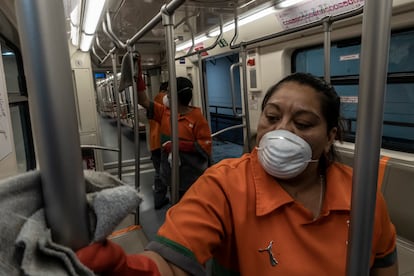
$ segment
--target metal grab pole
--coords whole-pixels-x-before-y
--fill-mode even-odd
[[[327,83],[331,83],[331,77],[330,79],[331,73],[331,40],[332,22],[330,21],[330,17],[329,17],[323,22],[324,32],[324,78]]]
[[[117,106],[116,111],[117,109],[117,126],[118,150],[119,148],[118,155],[118,177],[121,181],[122,177],[122,131],[120,118],[121,114],[120,99],[120,94],[118,91],[117,69],[117,57],[116,53],[112,53],[111,55],[112,59],[113,75],[113,92],[115,99],[116,104]]]
[[[198,61],[197,59],[199,82],[199,86],[201,98],[201,102],[202,110],[203,114],[207,121],[209,126],[209,129],[211,129],[209,106],[208,96],[206,91],[204,88],[204,80],[203,67],[203,63],[201,54],[198,54]]]
[[[249,153],[252,149],[252,146],[250,142],[251,138],[250,118],[249,114],[248,95],[248,90],[247,85],[248,87],[247,78],[247,54],[246,45],[242,45],[241,48],[240,55],[241,53],[241,61],[243,81],[243,89],[242,98],[244,105],[244,116],[246,128],[246,134],[248,149]]]
[[[373,225],[376,200],[377,182],[382,130],[383,114],[386,82],[387,78],[388,61],[390,34],[390,25],[392,10],[392,1],[384,1],[366,0],[364,7],[361,50],[360,81],[356,139],[352,196],[350,230],[350,242],[347,254],[347,276],[362,275],[369,275],[369,266],[372,242]]]
[[[130,69],[132,81],[132,85],[134,110],[134,142],[135,148],[134,152],[135,158],[135,187],[138,192],[140,191],[140,154],[141,156],[140,150],[139,127],[139,112],[137,90],[137,84],[135,80],[135,76],[134,75],[140,73],[135,71],[135,67],[133,57],[133,50],[131,46],[127,44],[127,48],[130,61]],[[139,205],[136,210],[135,219],[135,224],[138,225],[140,224],[139,211]]]
[[[42,187],[47,224],[51,228],[53,240],[58,243],[77,249],[88,244],[89,238],[85,186],[81,158],[80,140],[75,106],[74,91],[64,19],[64,10],[62,1],[36,0],[15,0],[15,6],[24,63],[25,72],[27,77],[30,105],[32,112],[32,121],[34,126],[39,165],[41,173]]]
[[[171,117],[172,155],[172,160],[171,177],[172,181],[171,186],[171,190],[172,204],[178,203],[179,197],[179,166],[178,127],[178,105],[177,90],[176,79],[175,56],[174,29],[174,15],[167,10],[166,5],[161,8],[162,18],[162,22],[165,29],[166,39],[166,48],[168,65],[169,75],[169,85],[171,101],[170,111]]]
[[[234,85],[235,80],[234,75],[234,69],[237,68],[238,68],[243,65],[241,64],[243,63],[239,62],[231,65],[229,70],[230,74],[230,84],[231,90],[230,88],[232,99],[232,105],[233,115],[240,117],[244,116],[243,111],[241,114],[237,113],[236,108],[235,83]]]

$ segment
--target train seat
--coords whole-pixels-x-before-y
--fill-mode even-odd
[[[382,185],[382,191],[385,198],[391,219],[397,230],[398,239],[397,240],[399,264],[399,271],[400,275],[414,275],[414,211],[414,202],[413,198],[414,194],[414,167],[412,163],[394,158],[390,158],[385,169]]]
[[[143,251],[148,242],[148,239],[140,225],[135,225],[135,213],[130,213],[119,225],[115,230],[108,238],[119,245],[124,249],[127,254],[135,254],[139,253]]]
[[[391,219],[397,230],[397,247],[399,263],[399,275],[409,275],[414,276],[414,211],[414,202],[413,198],[414,194],[414,167],[411,161],[407,161],[394,157],[382,156],[379,169],[380,171],[379,175],[381,183],[381,190],[384,196]],[[353,166],[353,149],[349,148],[345,147],[339,147],[340,161],[350,166]]]

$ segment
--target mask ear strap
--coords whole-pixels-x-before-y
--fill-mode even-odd
[[[186,87],[182,89],[178,91],[177,90],[177,94],[178,94],[187,90],[191,90],[192,92],[192,88],[190,87]]]

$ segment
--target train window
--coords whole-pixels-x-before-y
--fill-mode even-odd
[[[383,148],[414,153],[414,63],[410,62],[414,59],[414,31],[408,31],[400,32],[391,34],[388,72],[386,96],[385,100],[382,145]],[[354,142],[355,138],[359,83],[360,39],[353,40],[332,43],[331,54],[331,82],[335,87],[341,98],[342,112],[346,128],[345,141]],[[292,55],[292,67],[294,72],[308,72],[320,77],[324,75],[322,62],[324,54],[322,45],[316,47],[299,49]]]
[[[6,83],[8,99],[10,108],[12,128],[17,161],[18,165],[18,171],[22,172],[36,168],[35,167],[35,158],[34,147],[31,128],[29,111],[27,93],[23,70],[23,65],[20,53],[17,49],[6,40],[0,37],[0,43]]]

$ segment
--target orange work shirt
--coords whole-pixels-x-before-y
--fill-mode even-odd
[[[345,275],[350,213],[352,182],[352,168],[339,163],[330,164],[326,172],[326,187],[320,216],[315,219],[310,211],[294,199],[280,186],[275,178],[265,172],[257,158],[257,151],[255,148],[250,154],[246,154],[239,158],[224,160],[206,170],[191,187],[180,201],[167,211],[166,220],[159,230],[155,241],[148,245],[148,249],[156,251],[167,259],[193,274],[201,273],[202,265],[213,257],[213,270],[219,275],[237,273],[248,275]],[[370,264],[373,265],[375,259],[380,259],[394,252],[396,245],[396,232],[388,214],[383,197],[379,191],[377,195]],[[278,263],[272,266],[270,252],[263,250],[272,242],[271,253]]]
[[[207,121],[198,107],[192,107],[191,111],[185,114],[178,114],[178,132],[179,140],[196,142],[206,154],[211,155],[212,139],[210,129]],[[159,127],[161,137],[160,139],[162,144],[170,140],[171,142],[170,109],[162,105],[155,102],[151,102],[147,115],[149,119],[153,119],[160,124],[160,129]]]
[[[149,118],[150,136],[149,135],[150,142],[150,150],[152,151],[160,148],[161,147],[160,136],[160,126],[158,122],[154,120],[150,119]],[[160,92],[154,97],[154,102],[156,102],[160,104],[163,104],[163,98],[166,94],[167,93]]]

